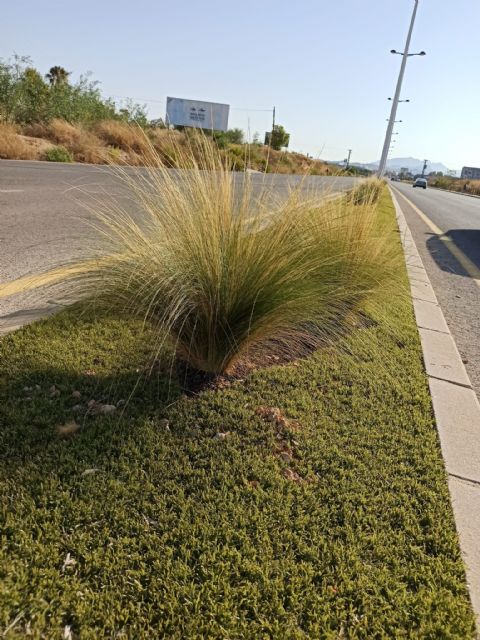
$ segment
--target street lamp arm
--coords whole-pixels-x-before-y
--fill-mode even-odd
[[[399,55],[404,56],[406,55],[407,57],[414,56],[425,56],[426,54],[426,52],[425,51],[421,51],[416,53],[407,53],[396,51],[395,49],[391,49],[393,50],[390,50],[390,53]]]

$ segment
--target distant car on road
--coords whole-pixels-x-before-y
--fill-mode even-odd
[[[391,181],[399,181],[399,180],[397,176],[391,176]]]
[[[425,189],[427,188],[427,180],[424,178],[416,178],[413,184],[413,187],[421,187]]]

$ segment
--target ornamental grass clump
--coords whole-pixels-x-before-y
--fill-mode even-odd
[[[352,191],[350,196],[354,205],[373,204],[377,202],[380,196],[385,184],[383,180],[374,177],[361,181]]]
[[[193,368],[213,374],[231,372],[238,365],[253,358],[257,363],[266,352],[286,356],[329,343],[344,330],[364,302],[390,294],[396,266],[391,235],[379,231],[375,204],[356,205],[347,197],[327,201],[301,184],[280,198],[266,176],[230,172],[228,159],[207,138],[192,135],[188,147],[176,147],[177,169],[168,168],[150,145],[144,159],[147,168],[135,171],[124,168],[114,169],[132,197],[104,204],[98,211],[97,231],[102,239],[91,261],[60,269],[54,279],[64,277],[69,293],[121,314],[140,316],[156,328],[160,341],[170,340],[178,357]]]

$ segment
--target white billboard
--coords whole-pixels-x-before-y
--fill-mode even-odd
[[[226,131],[228,127],[229,105],[225,104],[167,97],[166,123],[172,125],[195,127],[212,130],[222,131]]]

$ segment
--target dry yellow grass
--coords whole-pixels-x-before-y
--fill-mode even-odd
[[[248,168],[272,173],[285,174],[312,175],[336,175],[340,170],[320,160],[311,158],[299,153],[274,150],[262,145],[243,145],[231,144],[225,151],[232,161],[232,167],[236,170],[241,170]]]
[[[106,153],[102,141],[90,131],[87,130],[80,125],[73,125],[63,120],[55,119],[48,124],[49,138],[64,146],[73,153],[74,159],[81,162],[98,163],[102,163],[107,161]]]
[[[0,123],[0,158],[5,159],[37,159],[38,155],[37,150],[19,135],[15,126],[8,124]]]
[[[64,120],[58,119],[54,119],[46,125],[47,137],[57,143],[70,148],[79,143],[82,137],[83,129],[78,125],[73,125]]]
[[[480,180],[463,179],[461,180],[457,180],[452,183],[448,188],[461,192],[468,193],[476,195],[480,195]]]
[[[108,151],[102,141],[90,131],[78,124],[75,125],[61,119],[53,119],[50,123],[35,123],[30,125],[25,128],[25,133],[30,136],[37,138],[42,138],[63,146],[71,152],[75,160],[79,162],[94,163],[105,163],[109,162]]]
[[[79,124],[73,124],[61,119],[54,119],[48,123],[35,123],[24,127],[23,133],[30,137],[29,143],[38,148],[33,153],[17,140],[17,147],[23,151],[23,155],[18,155],[13,147],[9,152],[13,158],[30,157],[43,158],[45,149],[38,141],[43,140],[65,147],[77,162],[141,166],[149,152],[152,145],[163,164],[172,167],[177,166],[179,158],[188,149],[195,151],[197,146],[195,141],[200,134],[198,130],[189,129],[182,131],[155,128],[143,129],[118,120],[107,120],[90,127]],[[219,153],[228,161],[230,169],[237,171],[248,169],[271,173],[309,175],[336,175],[342,171],[322,161],[294,152],[277,151],[261,145],[244,145],[230,144]]]
[[[96,135],[105,143],[112,146],[117,147],[127,152],[144,153],[148,152],[149,144],[145,134],[141,128],[137,126],[131,126],[123,122],[110,120],[98,123],[93,130]]]
[[[34,123],[24,128],[25,135],[37,140],[47,140],[57,145],[61,145],[70,151],[77,162],[103,164],[107,163],[141,165],[141,159],[138,153],[146,148],[145,135],[123,123],[112,121],[99,123],[95,128],[89,129],[79,124],[73,124],[61,119],[54,119],[48,123]]]

